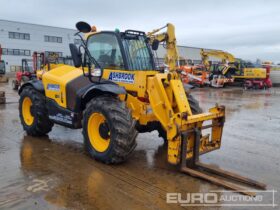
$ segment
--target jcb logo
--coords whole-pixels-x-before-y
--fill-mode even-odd
[[[189,204],[201,203],[201,204],[205,203],[210,204],[216,204],[218,201],[218,197],[217,193],[187,193],[185,197],[183,198],[181,193],[167,193],[166,196],[166,202],[169,203]]]

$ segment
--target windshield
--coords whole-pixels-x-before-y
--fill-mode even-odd
[[[122,40],[126,56],[127,56],[128,66],[129,70],[152,70],[154,65],[153,64],[153,59],[152,55],[149,50],[150,50],[145,40],[145,36],[124,34],[123,38]]]
[[[226,67],[226,65],[222,64],[212,64],[210,67],[210,72],[218,73],[223,71]]]
[[[101,34],[97,34],[90,36],[87,42],[88,49],[91,55],[99,64],[102,68],[106,69],[123,69],[125,68],[118,41],[115,34],[107,33],[99,33]]]

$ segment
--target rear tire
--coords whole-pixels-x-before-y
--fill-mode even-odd
[[[48,133],[52,130],[53,124],[48,117],[48,109],[47,111],[45,100],[45,96],[40,93],[41,92],[36,91],[33,87],[27,86],[22,91],[20,95],[19,104],[19,116],[24,130],[26,131],[28,135],[35,136],[42,136],[47,134]],[[29,108],[28,106],[29,103]]]
[[[130,110],[126,107],[125,103],[114,97],[105,95],[103,96],[97,97],[91,100],[87,105],[83,115],[83,130],[84,142],[85,148],[92,158],[108,164],[114,164],[124,162],[132,152],[136,146],[136,138],[138,133],[135,128],[135,120],[133,120]]]
[[[202,113],[203,111],[199,105],[199,102],[190,94],[186,94],[188,99],[189,104],[192,112],[193,115],[194,113],[194,115]],[[159,135],[158,136],[162,138],[163,138],[165,143],[167,142],[167,136],[166,132],[162,126],[160,124],[158,130]]]

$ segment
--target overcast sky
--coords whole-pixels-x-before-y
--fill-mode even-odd
[[[7,1],[1,0],[1,6],[0,19],[12,20],[17,21],[70,28],[74,28],[77,21],[83,20],[88,22],[97,26],[98,30],[113,30],[118,27],[121,30],[132,29],[146,31],[146,32],[164,25],[169,22],[176,26],[176,33],[178,45],[182,45],[225,50],[232,53],[237,57],[254,60],[257,58],[280,62],[280,0],[234,0],[230,1],[224,0],[157,0],[139,0],[135,1],[131,0],[77,0],[73,1],[69,0],[11,0]]]

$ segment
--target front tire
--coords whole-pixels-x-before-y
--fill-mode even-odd
[[[26,131],[28,135],[35,136],[42,136],[47,134],[48,133],[52,130],[53,124],[48,117],[48,112],[46,106],[45,100],[45,96],[40,93],[41,92],[36,91],[33,87],[28,86],[23,89],[23,90],[20,95],[19,104],[19,116],[24,130]]]
[[[125,103],[120,101],[119,99],[109,95],[107,96],[103,96],[97,97],[91,100],[87,105],[83,115],[83,132],[85,148],[92,158],[108,164],[114,164],[124,162],[132,152],[136,146],[136,142],[137,132],[135,128],[135,122],[132,118],[130,111],[125,105]]]

